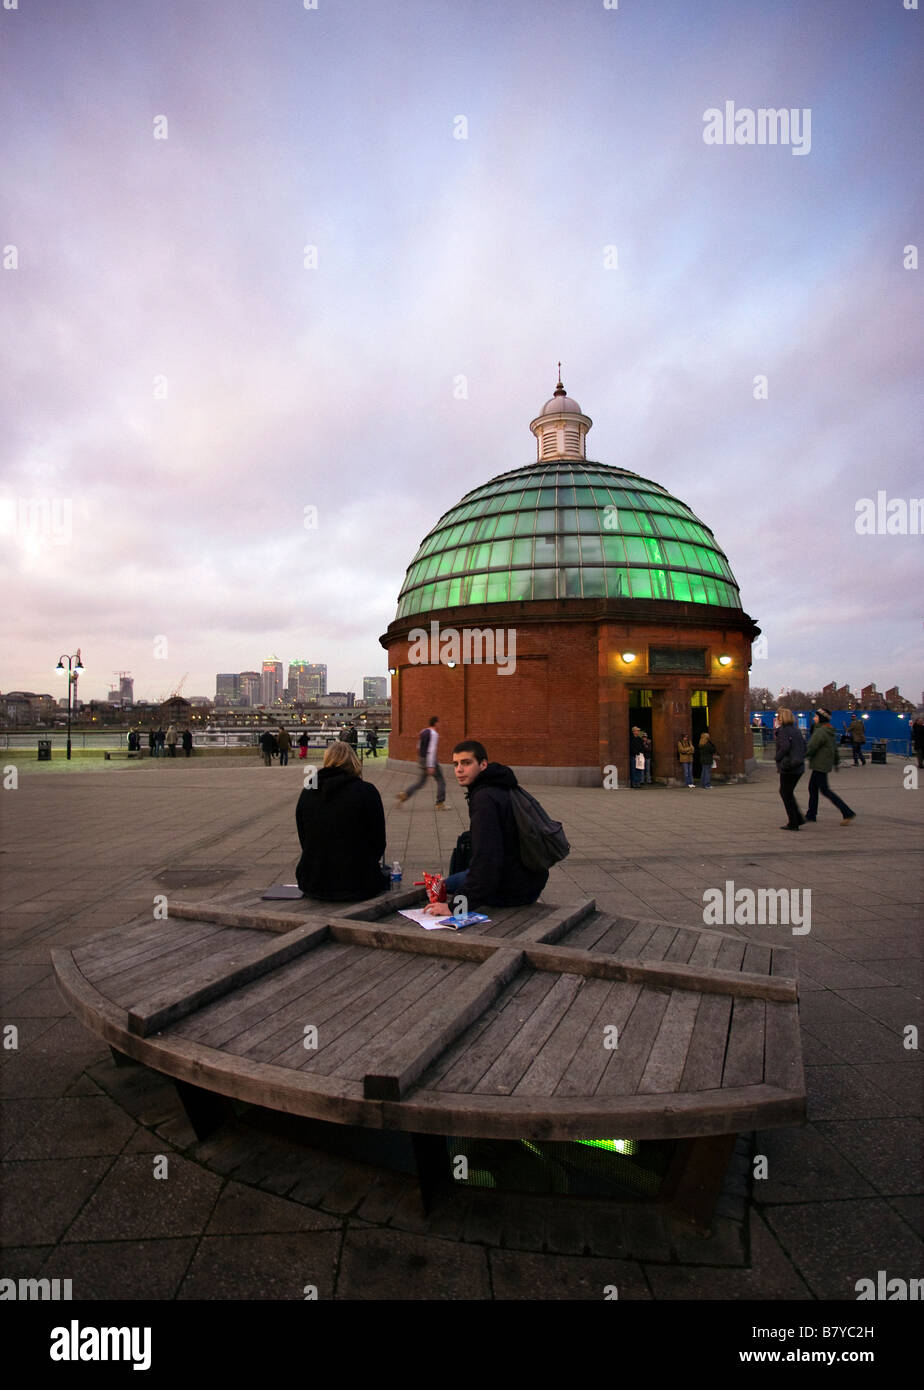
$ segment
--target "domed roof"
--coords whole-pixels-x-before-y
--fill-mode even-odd
[[[606,598],[680,601],[741,610],[738,588],[725,556],[710,531],[687,506],[658,485],[629,471],[582,459],[562,458],[525,466],[500,475],[466,494],[428,533],[407,570],[398,603],[397,618],[470,604],[530,600]],[[561,395],[547,403],[561,410]]]
[[[543,405],[540,415],[565,413],[583,414],[580,405],[573,399],[566,395],[557,393]]]

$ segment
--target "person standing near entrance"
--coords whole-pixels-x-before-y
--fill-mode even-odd
[[[701,734],[698,747],[701,773],[701,789],[711,789],[711,775],[713,763],[716,756],[716,749],[707,730]]]
[[[188,759],[191,755],[193,750],[193,738],[191,730],[188,727],[183,730],[182,737],[182,745],[185,755]]]
[[[843,825],[849,825],[856,815],[828,786],[828,774],[836,765],[838,758],[835,733],[831,726],[829,712],[819,708],[813,718],[814,728],[807,746],[806,753],[811,771],[807,812],[805,818],[805,823],[814,823],[817,819],[819,794],[825,797],[841,812]]]
[[[685,786],[692,790],[695,786],[692,771],[694,752],[692,741],[688,735],[684,734],[678,741],[677,748],[678,759],[681,765]]]
[[[650,785],[652,781],[651,773],[652,753],[652,740],[645,731],[642,731],[642,736],[644,760],[644,773],[643,780],[646,785]]]
[[[775,759],[780,779],[779,793],[788,814],[788,823],[780,828],[784,830],[798,831],[804,819],[795,800],[794,789],[804,772],[805,742],[801,732],[796,725],[792,710],[784,707],[778,711],[779,725],[775,731],[776,749]]]
[[[853,759],[853,766],[866,765],[866,760],[863,753],[863,746],[866,740],[865,735],[865,727],[861,718],[857,714],[848,727],[848,732],[852,743]]]
[[[644,741],[641,729],[637,726],[633,726],[631,730],[630,745],[630,788],[635,789],[643,785],[645,766],[645,754]]]
[[[399,793],[397,800],[399,804],[403,803],[425,784],[428,776],[434,776],[436,780],[436,809],[441,810],[445,809],[445,781],[439,765],[437,754],[439,739],[437,728],[439,721],[438,716],[432,716],[428,726],[419,732],[417,746],[419,770],[418,779],[405,791]]]

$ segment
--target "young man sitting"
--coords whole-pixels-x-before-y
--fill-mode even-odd
[[[469,867],[448,877],[445,881],[449,908],[457,895],[465,896],[470,911],[483,906],[507,907],[531,904],[539,898],[548,880],[548,871],[527,870],[520,857],[518,833],[511,804],[510,792],[518,783],[511,769],[505,765],[489,762],[483,745],[475,740],[464,740],[453,749],[452,759],[458,785],[464,789],[468,800],[471,827],[472,855]],[[446,902],[430,904],[426,910],[434,915],[447,915]]]

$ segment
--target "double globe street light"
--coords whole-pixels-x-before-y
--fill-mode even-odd
[[[80,648],[74,656],[66,654],[60,656],[55,670],[59,673],[67,671],[68,679],[67,720],[67,745],[66,754],[67,760],[71,760],[71,725],[72,697],[79,675],[84,669],[81,658]]]

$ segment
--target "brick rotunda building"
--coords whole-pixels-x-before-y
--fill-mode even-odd
[[[615,766],[620,787],[629,783],[629,730],[636,724],[652,736],[652,778],[663,782],[678,779],[677,739],[709,729],[719,754],[717,776],[742,776],[753,751],[748,723],[748,671],[757,627],[741,607],[736,580],[710,529],[666,489],[630,471],[586,459],[586,436],[593,423],[559,383],[531,426],[537,445],[536,462],[499,475],[468,492],[426,534],[405,575],[395,619],[381,638],[392,674],[392,725],[389,767],[414,766],[417,734],[433,714],[440,715],[440,762],[449,762],[452,745],[464,738],[480,738],[492,759],[511,765],[525,781],[598,786]]]

